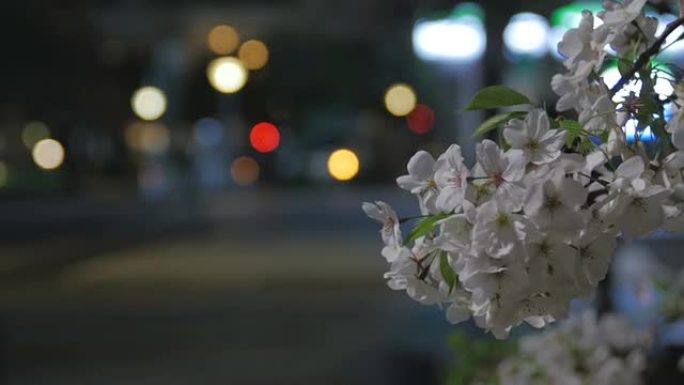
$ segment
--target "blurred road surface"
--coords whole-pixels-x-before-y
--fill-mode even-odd
[[[335,190],[320,191],[248,192],[155,203],[73,199],[21,200],[7,203],[0,224],[1,311],[0,316],[1,371],[3,383],[15,385],[80,384],[360,384],[439,384],[449,328],[438,310],[414,304],[402,294],[388,291],[381,277],[385,266],[379,254],[378,228],[360,212],[360,201],[386,197],[406,215],[414,215],[415,206],[411,198],[381,190]]]

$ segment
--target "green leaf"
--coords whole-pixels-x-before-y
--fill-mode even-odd
[[[618,69],[621,76],[626,76],[631,69],[633,65],[631,61],[623,59],[619,59],[618,62]]]
[[[467,111],[487,109],[495,109],[505,107],[520,105],[529,105],[531,102],[528,97],[512,89],[502,86],[492,86],[480,90],[473,98],[470,103],[465,109]]]
[[[479,126],[473,134],[473,137],[482,136],[495,129],[496,129],[509,122],[510,120],[523,117],[527,115],[527,112],[516,111],[496,115],[488,119]]]
[[[656,289],[665,292],[670,291],[672,288],[672,284],[668,280],[662,279],[653,279],[652,283]]]
[[[559,122],[559,127],[566,130],[575,133],[573,132],[578,132],[578,133],[582,131],[582,125],[578,122],[573,120],[567,119],[561,119]]]
[[[576,140],[580,139],[584,136],[584,132],[582,126],[579,122],[573,120],[563,119],[558,121],[559,128],[567,131],[566,140],[566,146],[571,147],[574,145]]]
[[[440,271],[442,276],[449,287],[449,293],[451,293],[456,283],[456,278],[457,278],[456,274],[453,270],[449,263],[448,256],[446,252],[442,251],[440,254]]]
[[[435,227],[437,222],[450,216],[450,214],[446,214],[442,213],[424,218],[417,223],[411,231],[408,236],[405,243],[408,243],[428,234],[432,232]]]

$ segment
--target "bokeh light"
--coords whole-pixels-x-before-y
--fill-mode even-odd
[[[39,141],[50,137],[50,132],[48,127],[45,123],[38,121],[33,121],[28,123],[24,126],[21,134],[21,138],[23,143],[28,149],[32,149],[35,145]]]
[[[252,185],[258,181],[260,172],[260,168],[258,163],[253,158],[245,156],[243,156],[234,160],[231,165],[231,175],[235,183],[241,186],[247,186]]]
[[[360,165],[359,159],[354,152],[348,149],[338,149],[329,156],[327,164],[329,174],[335,179],[341,181],[347,181],[353,179],[358,174]]]
[[[248,77],[248,72],[241,61],[239,59],[232,57],[222,57],[211,61],[207,69],[207,74],[210,84],[217,90],[223,93],[234,93],[243,88],[247,81]]]
[[[258,40],[249,40],[242,44],[239,50],[238,55],[239,59],[243,62],[245,67],[250,70],[257,70],[262,68],[267,64],[269,57],[269,52],[267,46],[262,42]]]
[[[6,185],[9,178],[9,171],[7,166],[5,162],[4,161],[0,161],[0,188],[4,187]]]
[[[53,139],[43,139],[36,143],[32,151],[32,156],[36,165],[41,168],[47,170],[52,170],[61,166],[64,160],[65,152],[61,143]]]
[[[170,146],[170,134],[169,130],[164,124],[157,122],[134,122],[126,128],[125,135],[125,139],[128,147],[135,151],[149,155],[160,155],[167,151]]]
[[[195,123],[193,137],[194,135],[194,141],[199,145],[205,147],[212,147],[218,145],[224,137],[223,128],[221,122],[213,118],[202,118]]]
[[[227,25],[220,25],[213,28],[208,35],[208,46],[213,52],[219,55],[226,55],[230,54],[236,50],[239,44],[239,35],[236,29]]]
[[[411,131],[417,134],[425,134],[431,131],[434,125],[435,121],[435,114],[433,110],[428,106],[423,104],[418,104],[406,117],[408,126]]]
[[[266,122],[262,122],[255,125],[250,132],[250,143],[255,150],[262,153],[272,152],[278,148],[280,141],[280,134],[278,128],[273,124]]]
[[[680,26],[673,31],[666,39],[664,46],[668,49],[663,50],[659,57],[667,59],[669,60],[682,58],[681,57],[684,52],[684,42],[679,38],[684,32],[684,27]],[[658,25],[656,33],[656,36],[660,36],[665,30],[669,24],[677,20],[677,16],[668,13],[662,14],[651,14],[647,11],[647,16],[654,16],[658,21]]]
[[[547,19],[543,16],[532,13],[520,13],[513,16],[504,31],[503,37],[506,47],[511,54],[516,55],[528,56],[537,58],[545,55],[547,50],[549,27]]]
[[[429,20],[418,20],[413,27],[412,38],[415,55],[426,61],[466,62],[478,60],[484,54],[486,47],[486,33],[483,23],[483,9],[475,3],[461,3],[449,17]]]
[[[138,178],[138,186],[141,194],[148,199],[158,199],[165,195],[168,191],[170,183],[169,177],[163,166],[157,163],[143,163],[139,169]]]
[[[636,139],[638,133],[639,141],[644,142],[651,142],[656,140],[656,138],[650,127],[647,127],[642,130],[637,130],[638,120],[636,119],[629,119],[625,124],[623,130],[628,143],[633,143]]]
[[[664,74],[660,74],[657,78],[654,85],[654,91],[663,98],[666,98],[670,96],[674,93],[674,88],[672,84],[672,80],[668,79],[668,75]],[[640,80],[636,80],[628,83],[613,97],[613,101],[617,103],[621,102],[633,92],[637,96],[641,93],[642,84]],[[620,72],[617,66],[612,66],[605,69],[601,74],[601,76],[608,88],[612,88],[621,78]]]
[[[167,100],[163,91],[155,87],[147,86],[136,90],[131,99],[131,105],[134,113],[141,119],[150,121],[158,119],[165,113],[167,105]]]
[[[384,100],[386,109],[393,115],[400,117],[408,115],[415,107],[417,99],[415,93],[411,87],[405,84],[394,84],[387,89]]]

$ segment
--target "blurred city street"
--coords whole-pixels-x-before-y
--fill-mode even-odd
[[[663,140],[675,118],[684,120],[684,31],[680,1],[650,0],[624,23],[628,57],[621,57],[610,24],[596,14],[627,4],[592,0],[326,0],[5,0],[0,6],[0,86],[0,385],[476,385],[495,375],[509,348],[543,324],[585,308],[621,313],[659,337],[647,369],[677,383],[679,352],[684,350],[684,322],[671,314],[684,314],[682,237],[654,230],[676,225],[684,206],[684,178],[671,170],[684,147]],[[630,142],[654,158],[622,184],[618,149]],[[620,226],[641,224],[655,232],[634,242],[616,234]],[[636,53],[650,38],[667,46],[644,63]],[[366,207],[383,226],[363,214],[362,202],[389,203]],[[633,220],[613,215],[612,198]],[[545,196],[552,176],[561,198]],[[569,76],[569,67],[586,68],[585,77]],[[378,231],[399,222],[402,234]],[[506,136],[525,126],[525,140]],[[488,216],[492,203],[509,213]],[[621,181],[614,195],[605,176]],[[681,297],[667,297],[681,279]],[[381,256],[384,239],[388,248],[391,264]],[[551,256],[549,242],[560,248],[559,257]],[[651,178],[663,191],[645,189]],[[631,188],[648,196],[622,194]]]
[[[3,234],[3,244],[1,334],[3,376],[6,384],[227,384],[307,384],[328,383],[351,384],[408,384],[419,374],[426,383],[437,381],[439,358],[433,352],[446,349],[443,338],[449,326],[436,309],[421,307],[384,288],[383,267],[375,225],[362,215],[358,202],[389,192],[349,190],[341,194],[290,191],[264,199],[263,192],[253,190],[202,202],[212,210],[195,209],[192,216],[182,204],[128,206],[108,206],[105,202],[59,201],[48,203],[16,202],[4,208]],[[41,216],[12,218],[12,210],[22,211],[29,205]],[[21,226],[31,227],[34,235],[17,240],[14,232],[26,233]],[[395,196],[396,204],[408,206],[413,202],[406,196]],[[83,214],[66,224],[73,210]],[[425,329],[425,320],[434,323],[434,328]]]

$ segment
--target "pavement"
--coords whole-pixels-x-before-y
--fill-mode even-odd
[[[379,189],[349,190],[332,189],[323,191],[252,191],[161,202],[61,198],[7,202],[0,206],[5,215],[0,221],[0,376],[3,384],[21,385],[78,384],[393,384],[439,384],[448,355],[445,338],[452,329],[437,308],[424,307],[385,287],[382,276],[385,266],[379,252],[378,228],[360,213],[360,202],[383,196],[410,216],[415,208],[411,199]]]

